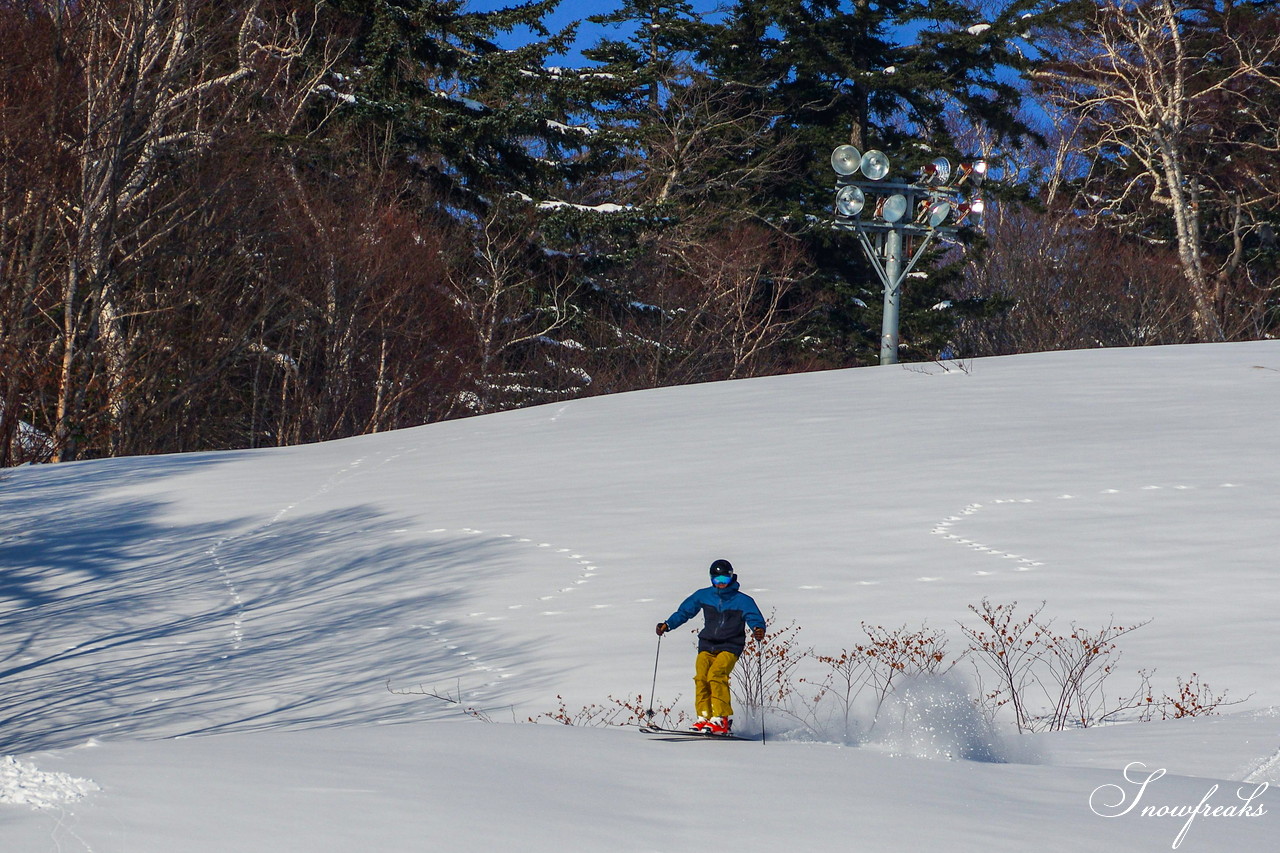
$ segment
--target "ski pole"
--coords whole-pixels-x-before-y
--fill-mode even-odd
[[[656,682],[662,637],[659,633],[657,643],[657,649],[655,655],[655,662],[653,682],[651,689],[649,707],[647,711],[647,716],[650,722],[655,714],[653,707],[654,697],[656,690]]]
[[[766,711],[765,707],[763,681],[763,668],[762,661],[763,639],[757,642],[757,670],[760,700],[761,728],[761,742],[763,746],[767,741],[766,735],[765,716]]]

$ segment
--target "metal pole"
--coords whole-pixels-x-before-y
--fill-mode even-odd
[[[760,701],[761,729],[761,742],[763,746],[767,743],[766,730],[766,722],[765,718],[766,714],[764,698],[763,677],[763,668],[762,653],[763,641],[757,641],[757,669]]]
[[[899,322],[901,291],[903,240],[902,231],[896,227],[886,233],[884,270],[885,287],[880,356],[880,365],[898,364]]]
[[[657,647],[655,654],[655,663],[653,681],[647,713],[647,717],[650,723],[651,723],[655,713],[653,706],[656,689],[656,684],[662,637],[664,635],[658,634]]]

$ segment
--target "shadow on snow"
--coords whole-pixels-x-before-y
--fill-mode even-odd
[[[436,621],[465,602],[478,566],[498,574],[517,557],[497,539],[423,541],[405,532],[406,521],[363,506],[265,523],[251,519],[181,526],[159,521],[165,506],[147,501],[109,502],[99,490],[119,486],[120,466],[104,466],[83,477],[67,466],[34,490],[29,482],[0,483],[0,753],[67,747],[94,738],[155,738],[274,728],[300,728],[424,719],[457,712],[430,699],[393,695],[385,688],[389,677],[399,685],[453,686],[496,678],[494,666],[535,678],[526,647],[503,642],[494,631],[448,624],[447,641]],[[126,473],[130,478],[168,473],[188,457],[162,457],[169,462]]]

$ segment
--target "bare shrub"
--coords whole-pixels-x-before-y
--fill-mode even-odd
[[[825,702],[834,702],[839,723],[844,732],[850,732],[855,722],[854,716],[855,702],[868,689],[874,702],[871,726],[874,727],[887,698],[892,694],[902,677],[946,674],[956,663],[947,659],[945,633],[939,629],[908,630],[906,626],[891,630],[862,622],[861,627],[868,640],[833,655],[814,654],[813,659],[827,668],[825,674],[817,680],[800,679],[817,686],[816,693],[803,696],[809,709],[816,709]]]
[[[535,723],[547,721],[564,725],[596,727],[634,725],[654,725],[665,728],[679,728],[689,719],[684,711],[675,711],[674,707],[680,698],[666,704],[659,701],[652,704],[646,703],[638,693],[635,697],[618,698],[610,695],[605,703],[591,703],[575,711],[570,711],[562,696],[557,695],[558,705],[557,710],[528,717],[526,722]]]
[[[1227,692],[1219,694],[1214,693],[1208,684],[1201,681],[1198,674],[1192,673],[1188,679],[1177,677],[1178,693],[1173,696],[1166,694],[1160,702],[1155,704],[1161,709],[1161,719],[1173,719],[1217,714],[1217,708],[1226,705],[1238,704],[1245,700],[1226,701]]]
[[[1044,602],[1024,617],[1016,616],[1017,602],[996,605],[984,598],[980,604],[968,607],[980,620],[978,627],[960,625],[978,664],[996,677],[997,687],[982,693],[981,701],[993,711],[1007,704],[1012,706],[1018,731],[1060,731],[1068,725],[1086,727],[1098,723],[1115,712],[1109,706],[1103,689],[1105,681],[1114,671],[1119,654],[1115,640],[1148,623],[1144,622],[1131,626],[1116,625],[1113,620],[1095,631],[1072,623],[1070,633],[1059,634],[1052,631],[1052,621],[1041,618]]]
[[[860,623],[865,640],[829,655],[799,644],[800,627],[793,621],[759,641],[749,638],[731,677],[734,702],[742,716],[762,720],[771,714],[790,721],[802,737],[859,742],[883,720],[888,722],[879,742],[914,755],[987,761],[1008,761],[1009,747],[996,730],[996,720],[1007,707],[1019,732],[1063,730],[1125,720],[1147,721],[1213,715],[1222,707],[1241,703],[1211,689],[1196,673],[1176,679],[1176,692],[1157,696],[1150,671],[1139,669],[1139,684],[1132,694],[1109,698],[1104,688],[1116,669],[1120,654],[1117,640],[1149,623],[1119,625],[1112,619],[1095,629],[1072,622],[1069,631],[1053,631],[1052,619],[1043,618],[1044,602],[1022,614],[1016,602],[998,604],[986,599],[968,608],[978,619],[978,625],[959,624],[968,646],[957,656],[949,654],[946,632],[933,628],[890,628]],[[648,701],[639,694],[570,709],[561,695],[555,710],[527,717],[526,722],[586,726],[656,725],[667,728],[680,728],[690,717],[673,702]],[[491,722],[488,712],[468,705],[456,694],[421,688],[393,693],[423,695],[454,705],[469,716]],[[977,694],[952,670],[966,657],[973,659]]]
[[[1105,721],[1131,719],[1142,722],[1216,715],[1220,707],[1240,704],[1248,699],[1227,700],[1227,691],[1216,693],[1194,671],[1189,678],[1176,677],[1177,692],[1172,695],[1165,693],[1157,699],[1152,682],[1153,671],[1139,670],[1139,688],[1130,696],[1120,700],[1117,707],[1106,715]]]
[[[759,715],[769,709],[788,709],[798,694],[795,669],[813,654],[812,650],[800,647],[798,637],[801,628],[793,621],[786,626],[773,632],[762,641],[749,638],[732,675],[733,695],[736,705],[750,715]],[[769,622],[773,621],[774,616],[771,612]]]
[[[489,711],[475,707],[463,701],[461,697],[462,692],[460,686],[453,692],[436,688],[428,689],[421,685],[414,689],[403,690],[394,688],[390,679],[388,679],[386,685],[388,692],[398,695],[417,695],[430,697],[453,707],[468,716],[481,721],[490,723],[494,722]]]

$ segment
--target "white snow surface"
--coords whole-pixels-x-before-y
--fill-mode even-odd
[[[0,850],[171,853],[178,851],[697,851],[719,849],[846,851],[1268,851],[1280,836],[1280,682],[1272,656],[1280,644],[1275,518],[1280,517],[1280,341],[1031,355],[943,365],[884,367],[681,387],[575,401],[311,446],[98,461],[0,471],[0,772]],[[694,622],[657,643],[652,627],[701,585],[711,560],[726,557],[777,628],[795,620],[804,644],[830,653],[860,641],[859,623],[945,629],[956,651],[969,603],[1042,601],[1056,625],[1151,622],[1122,639],[1115,691],[1146,668],[1160,690],[1193,673],[1239,702],[1221,716],[1024,735],[944,712],[946,691],[974,689],[957,680],[914,695],[912,720],[863,738],[801,736],[783,719],[738,721],[753,742],[663,743],[631,729],[524,723],[529,716],[650,693],[657,661],[657,698],[690,712]],[[417,690],[455,697],[494,720],[487,724]]]
[[[549,200],[538,203],[539,209],[552,209],[569,208],[587,212],[605,213],[606,214],[622,212],[629,209],[629,206],[620,205],[615,203],[604,203],[596,205],[585,205],[572,203],[559,200]]]

